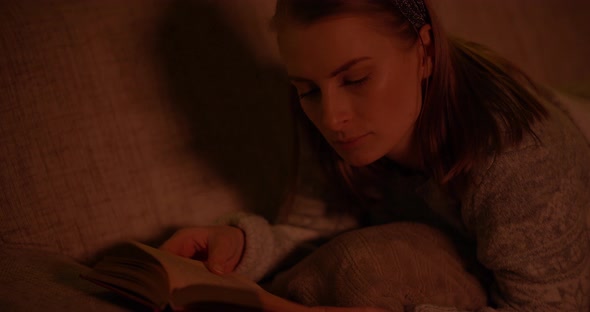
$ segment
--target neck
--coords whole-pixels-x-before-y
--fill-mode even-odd
[[[409,169],[414,170],[421,172],[424,172],[425,170],[419,151],[419,147],[416,140],[414,136],[414,131],[412,131],[410,135],[406,136],[399,145],[399,148],[392,150],[386,157],[400,165]]]

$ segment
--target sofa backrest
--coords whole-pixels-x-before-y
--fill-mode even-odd
[[[134,0],[130,1],[29,1],[3,1],[0,6],[0,242],[5,246],[33,248],[62,253],[83,261],[90,259],[98,251],[120,240],[130,238],[151,242],[158,242],[176,227],[209,223],[220,214],[237,209],[267,210],[279,204],[282,188],[286,183],[286,167],[290,162],[288,110],[284,100],[286,85],[276,68],[259,68],[247,44],[233,33],[213,1]]]
[[[0,242],[1,246],[34,248],[62,253],[82,261],[89,260],[100,250],[120,240],[130,238],[156,243],[180,226],[207,224],[220,214],[237,209],[250,209],[270,215],[280,201],[291,159],[289,114],[286,103],[287,86],[280,68],[272,34],[265,29],[273,8],[273,0],[201,0],[197,1],[163,0],[95,1],[56,0],[46,1],[23,0],[0,2]],[[497,1],[445,0],[436,3],[441,16],[451,32],[488,44],[520,65],[535,78],[557,86],[588,78],[590,46],[581,33],[586,26],[587,1],[536,0]]]

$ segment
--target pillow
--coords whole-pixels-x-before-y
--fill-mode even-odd
[[[456,307],[460,309],[473,310],[486,306],[487,298],[485,289],[474,271],[475,260],[469,261],[462,257],[458,248],[452,240],[442,232],[427,225],[415,223],[391,223],[384,225],[364,228],[340,235],[324,245],[290,269],[277,275],[268,287],[269,291],[285,298],[312,306],[320,305],[335,306],[375,306],[397,311],[420,304],[430,304]]]

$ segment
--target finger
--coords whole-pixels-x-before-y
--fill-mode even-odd
[[[201,252],[206,251],[207,247],[207,242],[209,234],[209,229],[202,227],[195,227],[193,228],[187,228],[179,230],[159,247],[162,250],[167,251],[180,256],[190,258]]]
[[[209,247],[209,256],[207,265],[212,272],[219,274],[229,273],[233,271],[241,259],[244,245],[244,235],[241,229],[228,226],[218,228],[214,233],[210,234]]]

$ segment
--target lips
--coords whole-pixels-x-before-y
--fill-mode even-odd
[[[364,139],[370,134],[368,133],[363,135],[345,139],[341,140],[338,140],[334,141],[335,145],[340,148],[346,150],[352,149],[356,147],[362,143],[363,139]]]

